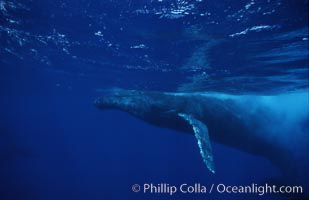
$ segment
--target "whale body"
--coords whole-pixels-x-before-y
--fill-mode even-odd
[[[308,137],[308,93],[285,94],[273,96],[251,95],[235,95],[206,92],[183,93],[175,92],[143,91],[116,89],[112,89],[102,96],[96,99],[94,103],[99,109],[119,109],[157,126],[168,128],[187,133],[192,134],[196,137],[202,158],[208,169],[215,174],[215,166],[211,144],[214,141],[249,153],[266,157],[276,165],[280,167],[284,173],[290,174],[295,172],[295,160],[294,151],[307,151]]]

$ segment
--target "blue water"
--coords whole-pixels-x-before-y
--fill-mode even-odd
[[[117,87],[129,89],[192,92],[212,91],[237,95],[242,94],[273,95],[308,91],[308,0],[237,0],[232,1],[188,0],[108,0],[104,1],[86,0],[47,0],[43,1],[21,0],[0,0],[0,158],[0,200],[98,199],[257,199],[260,195],[208,194],[176,194],[171,197],[167,194],[147,194],[131,192],[132,184],[167,183],[171,185],[201,183],[206,185],[222,183],[233,185],[263,184],[267,180],[280,175],[280,170],[264,158],[255,156],[215,143],[213,149],[218,174],[212,175],[203,164],[194,136],[172,130],[159,128],[119,111],[100,111],[93,104],[93,100],[99,96],[102,89]],[[287,199],[280,195],[265,195],[264,199]],[[303,175],[309,177],[304,170]],[[309,159],[304,157],[304,163]]]

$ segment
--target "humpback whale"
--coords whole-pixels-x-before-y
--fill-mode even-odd
[[[295,172],[294,165],[295,159],[292,152],[297,148],[306,147],[306,145],[299,145],[305,142],[304,138],[308,138],[306,131],[306,125],[308,121],[308,93],[300,93],[271,96],[253,95],[236,95],[208,92],[197,92],[187,93],[173,92],[143,91],[119,89],[112,89],[107,91],[93,102],[99,109],[119,109],[157,126],[168,128],[187,133],[192,134],[196,137],[197,143],[204,163],[211,172],[215,174],[215,164],[211,146],[212,141],[236,148],[249,153],[266,157],[276,165],[280,167],[284,173],[288,173]]]

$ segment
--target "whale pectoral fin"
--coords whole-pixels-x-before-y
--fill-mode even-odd
[[[207,126],[202,122],[198,120],[191,115],[180,113],[178,115],[188,121],[192,127],[196,137],[200,151],[202,157],[204,162],[209,170],[213,173],[215,173],[215,167],[213,158],[212,149],[209,137],[208,130]]]

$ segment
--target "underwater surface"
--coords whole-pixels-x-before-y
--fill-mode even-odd
[[[309,159],[307,153],[309,141],[308,85],[308,0],[212,0],[40,0],[0,0],[0,192],[0,200],[110,199],[306,199],[304,195],[299,196],[275,194],[268,195],[215,193],[211,194],[155,194],[132,191],[132,185],[150,183],[175,185],[200,183],[207,186],[223,183],[227,185],[282,184],[277,178],[281,175],[280,169],[264,157],[254,155],[214,142],[212,146],[217,174],[212,174],[203,163],[195,137],[170,129],[157,127],[118,110],[100,110],[95,107],[94,100],[102,95],[107,88],[121,88],[148,91],[157,91],[187,93],[196,92],[212,92],[231,95],[284,96],[283,100],[272,102],[276,109],[298,108],[290,118],[290,123],[305,111],[302,134],[289,133],[285,130],[279,131],[284,141],[297,137],[296,141],[303,141],[305,150],[296,143],[290,143],[290,147],[299,156],[297,161],[299,178],[289,184],[303,185],[305,193],[309,194],[308,169]],[[269,127],[277,127],[270,123]]]

